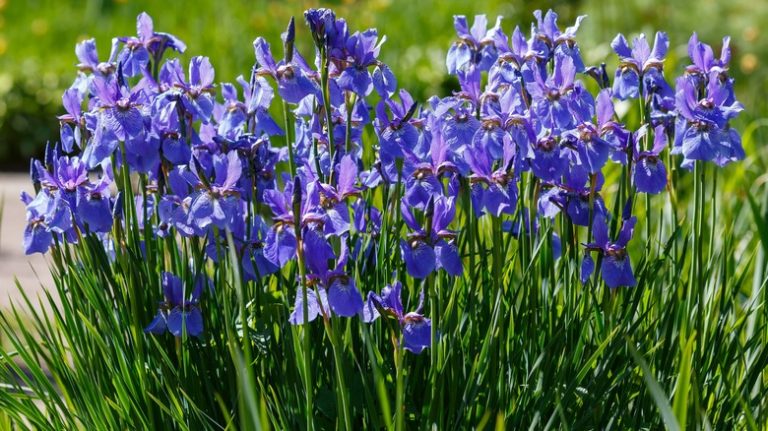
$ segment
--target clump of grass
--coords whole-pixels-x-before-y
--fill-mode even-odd
[[[451,184],[457,198],[454,218],[445,223],[445,196],[430,197],[422,210],[408,208],[402,159],[395,163],[398,180],[379,187],[361,188],[355,171],[349,195],[381,210],[381,228],[374,233],[360,227],[332,237],[327,245],[338,257],[349,243],[372,252],[339,262],[337,272],[316,270],[310,263],[323,251],[304,224],[317,223],[316,215],[307,216],[307,172],[318,174],[314,186],[348,173],[325,168],[318,159],[305,158],[304,176],[297,176],[295,141],[288,132],[289,174],[268,186],[275,220],[271,234],[293,234],[292,256],[271,274],[244,275],[257,258],[241,258],[251,243],[238,243],[231,225],[199,228],[205,235],[158,235],[168,224],[148,203],[171,195],[144,173],[132,173],[125,140],[102,168],[113,177],[120,196],[109,202],[113,219],[101,233],[91,231],[93,217],[68,226],[75,237],[60,236],[59,218],[36,217],[30,197],[31,227],[52,230],[50,252],[55,294],[48,292],[35,304],[18,284],[28,316],[15,307],[0,315],[0,331],[6,340],[0,351],[0,425],[25,429],[441,429],[494,428],[759,429],[767,427],[768,338],[767,317],[768,202],[764,184],[755,183],[742,199],[729,199],[722,177],[738,167],[719,171],[698,160],[692,173],[676,169],[683,157],[666,152],[670,195],[646,196],[642,203],[631,178],[631,163],[606,167],[603,195],[613,220],[604,234],[614,239],[629,211],[639,219],[635,242],[587,245],[602,256],[633,264],[636,286],[609,287],[601,274],[582,277],[584,244],[598,241],[592,220],[597,174],[590,176],[590,225],[578,228],[564,211],[552,218],[536,217],[543,182],[530,170],[515,171],[520,197],[513,213],[479,217],[468,187],[476,176],[461,177]],[[182,174],[196,177],[194,192],[214,199],[241,198],[229,178],[244,154],[223,150],[215,155],[215,175],[206,175],[203,157],[191,159]],[[372,293],[365,318],[347,318],[308,301],[336,282],[351,282]],[[451,275],[448,264],[419,277],[405,255],[408,247],[441,245],[436,237],[455,247],[462,269]],[[318,98],[330,107],[329,51],[319,42]],[[321,151],[351,151],[352,95],[346,94],[346,142]],[[370,128],[364,128],[360,160],[370,163],[377,157]],[[243,205],[247,222],[267,212],[255,196]],[[406,338],[429,322],[429,341]],[[399,305],[381,289],[400,282]],[[50,181],[36,176],[39,193],[53,193]],[[313,119],[332,124],[331,111],[315,110]],[[646,116],[643,106],[626,115],[641,124]],[[85,199],[107,199],[90,183]],[[754,153],[744,165],[756,171],[763,161]],[[77,169],[80,159],[61,157],[55,161]],[[318,208],[337,209],[326,191]],[[182,292],[169,291],[167,274],[173,274]],[[194,118],[181,136],[191,146]],[[402,117],[405,124],[417,114],[414,103]],[[250,188],[262,179],[249,167]],[[752,133],[743,139],[747,150],[755,145]],[[285,125],[296,119],[285,104]],[[51,173],[48,159],[37,172]],[[440,177],[439,187],[449,189],[448,179]],[[421,257],[415,265],[437,265]],[[286,35],[286,51],[292,53],[292,40]],[[511,175],[512,166],[501,166],[502,174]],[[372,305],[381,316],[373,324]],[[174,327],[174,312],[184,317]],[[452,221],[459,233],[446,231]],[[559,252],[553,239],[561,233]],[[310,149],[320,155],[316,139]]]

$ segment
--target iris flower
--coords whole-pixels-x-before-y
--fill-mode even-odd
[[[367,323],[375,321],[378,317],[383,316],[395,319],[400,325],[402,336],[402,343],[404,348],[416,354],[431,346],[431,319],[427,318],[421,313],[424,297],[422,290],[419,303],[415,311],[404,313],[401,297],[402,286],[400,282],[395,283],[382,289],[381,295],[369,292],[363,311],[363,321]]]

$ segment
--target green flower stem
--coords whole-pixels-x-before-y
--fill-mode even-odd
[[[379,357],[374,351],[374,346],[371,340],[368,326],[362,326],[361,331],[363,335],[363,340],[366,348],[373,373],[373,380],[376,387],[377,395],[382,416],[387,419],[387,429],[391,431],[394,427],[388,419],[392,417],[390,404],[387,392],[385,379],[383,377],[379,366],[378,357]]]
[[[332,113],[330,107],[329,70],[329,62],[330,60],[325,49],[321,49],[321,84],[323,103],[323,107],[325,115],[328,143],[328,148],[331,164],[328,183],[333,185],[333,168],[335,148],[335,143],[333,133]]]
[[[404,401],[404,349],[402,340],[401,339],[395,342],[395,356],[396,378],[396,405],[395,430],[400,431],[404,430],[404,408],[405,410]]]
[[[303,243],[301,233],[301,227],[299,221],[299,212],[296,207],[299,206],[294,201],[294,216],[296,220],[294,224],[295,234],[297,241],[297,264],[300,277],[302,299],[303,329],[302,333],[303,343],[303,358],[305,395],[305,413],[306,427],[307,431],[313,430],[313,387],[310,336],[310,327],[308,313],[308,298],[306,274],[306,269],[304,263]]]
[[[352,123],[352,113],[354,108],[354,104],[357,96],[353,93],[348,92],[345,96],[346,110],[345,138],[345,154],[349,154],[351,151],[351,145]]]
[[[285,129],[286,145],[288,150],[289,164],[289,169],[292,179],[296,174],[296,169],[294,157],[294,151],[293,147],[295,138],[294,139],[293,119],[287,102],[283,101],[282,103],[285,125]]]
[[[466,229],[463,233],[464,241],[464,248],[465,252],[468,256],[469,266],[469,280],[476,280],[475,267],[475,260],[476,256],[474,250],[474,246],[475,242],[473,225],[475,224],[475,217],[472,209],[471,192],[470,184],[467,178],[461,177],[461,190],[462,210],[463,210]]]
[[[348,388],[346,384],[343,368],[343,363],[339,347],[339,329],[341,322],[336,320],[335,325],[331,325],[331,319],[328,314],[324,314],[323,320],[325,331],[331,342],[332,350],[334,361],[334,365],[337,381],[337,397],[340,402],[339,410],[341,411],[342,421],[342,430],[353,430],[350,415],[350,407],[348,397]]]

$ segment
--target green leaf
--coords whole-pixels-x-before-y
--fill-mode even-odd
[[[691,387],[691,369],[693,357],[693,351],[696,339],[695,331],[686,341],[682,333],[680,335],[680,343],[681,345],[677,380],[673,405],[674,412],[681,429],[686,429],[688,408],[688,400]]]
[[[672,431],[680,431],[681,427],[669,403],[669,399],[650,370],[647,363],[633,345],[633,341],[627,336],[627,346],[636,364],[642,371],[643,377],[647,387],[661,415],[667,430]]]

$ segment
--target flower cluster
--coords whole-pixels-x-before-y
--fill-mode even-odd
[[[734,96],[727,38],[720,59],[693,35],[688,47],[692,63],[671,88],[663,72],[669,44],[665,33],[658,33],[652,50],[642,34],[630,45],[621,34],[611,44],[620,60],[612,86],[605,67],[586,67],[576,37],[582,18],[561,31],[555,12],[538,13],[527,37],[517,26],[510,36],[502,30],[500,17],[490,29],[484,16],[476,17],[471,28],[464,16],[454,18],[457,37],[445,58],[448,72],[457,76],[460,88],[448,97],[432,97],[421,105],[399,84],[391,69],[378,58],[385,39],[374,29],[351,32],[345,21],[326,8],[306,11],[305,20],[315,44],[314,61],[307,61],[295,46],[296,28],[292,19],[282,37],[283,54],[277,57],[268,42],[259,36],[253,43],[256,62],[249,76],[239,76],[234,83],[215,83],[214,69],[207,57],[193,57],[187,68],[177,59],[163,59],[167,51],[185,52],[185,44],[170,34],[155,32],[148,14],[137,18],[137,35],[113,39],[109,58],[101,62],[93,39],[76,45],[80,74],[63,96],[60,142],[49,148],[44,161],[32,161],[31,174],[38,196],[21,196],[27,207],[26,253],[46,252],[52,244],[77,242],[91,234],[108,244],[126,227],[127,199],[140,215],[139,228],[159,237],[195,237],[205,242],[206,257],[215,263],[235,247],[244,281],[260,281],[279,271],[290,272],[302,265],[290,323],[303,324],[320,316],[362,317],[368,322],[385,313],[399,320],[405,348],[417,353],[430,344],[430,320],[417,311],[404,314],[399,281],[363,301],[352,267],[378,249],[383,231],[397,239],[405,273],[418,281],[440,271],[454,278],[465,274],[465,263],[458,241],[457,202],[471,202],[469,217],[498,219],[516,235],[538,236],[539,221],[559,217],[573,225],[590,227],[581,271],[584,282],[590,280],[595,265],[590,253],[598,252],[602,279],[609,288],[636,284],[627,250],[635,222],[630,201],[635,193],[658,194],[667,187],[667,171],[662,154],[672,139],[671,154],[682,154],[682,167],[690,168],[696,161],[715,161],[719,166],[744,157],[738,133],[729,124],[742,108]],[[165,299],[147,332],[200,335],[203,325],[200,309],[203,282],[197,281],[187,296],[180,278],[166,272],[161,276]],[[627,171],[628,204],[611,242],[610,216],[602,196],[604,168],[611,163]],[[644,123],[635,129],[620,122],[613,101],[640,98]],[[282,128],[270,113],[277,95],[286,113]],[[594,78],[601,90],[594,96],[580,78]],[[398,197],[382,208],[373,196]],[[372,131],[377,142],[364,146],[365,131]],[[130,177],[138,177],[141,190],[131,190]],[[524,203],[524,183],[532,193]]]

